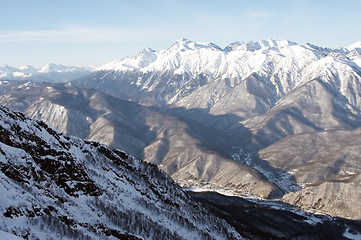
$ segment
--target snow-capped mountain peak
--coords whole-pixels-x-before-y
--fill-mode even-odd
[[[250,46],[254,50],[258,50],[270,48],[283,47],[289,47],[297,44],[288,40],[275,40],[271,39],[269,40],[263,40],[256,42],[251,42],[244,44]]]
[[[233,42],[224,48],[223,51],[228,52],[232,51],[236,48],[240,47],[240,46],[244,45],[245,42],[241,41],[237,41]]]
[[[223,86],[222,91],[215,91],[209,98],[202,101],[188,100],[194,103],[199,101],[198,107],[211,106],[228,91],[223,88],[232,88],[251,75],[256,74],[267,84],[274,85],[273,94],[275,99],[279,99],[299,85],[313,80],[309,77],[322,77],[317,75],[307,73],[316,72],[321,73],[313,66],[323,66],[327,68],[333,64],[323,65],[322,58],[331,57],[328,61],[340,61],[344,68],[340,66],[341,76],[350,74],[348,67],[359,69],[361,57],[357,51],[351,51],[321,47],[308,43],[303,45],[287,40],[263,40],[255,42],[235,42],[222,49],[212,43],[194,42],[184,38],[177,41],[165,50],[155,51],[145,51],[133,57],[109,63],[96,69],[96,71],[113,71],[112,79],[117,79],[117,72],[127,72],[127,76],[135,74],[130,83],[149,93],[159,90],[158,97],[167,104],[172,104],[177,102],[183,106],[186,101],[180,99],[204,85],[222,79],[230,79],[229,86]],[[328,70],[323,68],[322,72]],[[352,46],[357,48],[357,44]]]
[[[123,58],[124,59],[114,61],[94,69],[94,71],[120,71],[137,70],[146,67],[153,62],[157,60],[158,55],[156,51],[150,48],[145,48],[143,49],[135,55],[136,56]]]
[[[21,66],[17,68],[8,66],[9,65],[0,66],[0,80],[29,80],[37,82],[66,82],[87,74],[91,71],[91,68],[85,67],[66,66],[59,64],[50,63],[40,68],[35,68],[29,65]]]
[[[97,71],[132,71],[151,72],[155,71],[157,72],[174,71],[178,74],[188,73],[191,76],[196,76],[202,73],[209,75],[215,78],[220,75],[224,77],[229,77],[237,75],[242,78],[243,74],[248,67],[247,64],[250,64],[249,59],[257,58],[260,63],[265,62],[261,59],[270,54],[268,51],[273,50],[272,55],[278,55],[282,52],[292,53],[296,50],[295,46],[303,46],[287,40],[264,40],[256,42],[234,42],[222,50],[219,46],[208,42],[194,42],[184,38],[177,41],[165,50],[155,51],[142,51],[133,57],[127,58],[109,63],[94,70]],[[260,53],[253,53],[250,52],[261,51]],[[303,51],[303,54],[311,54]],[[297,58],[306,58],[306,56]]]
[[[194,42],[184,38],[177,41],[165,50],[155,51],[151,49],[144,49],[134,56],[125,58],[121,60],[111,62],[96,69],[93,71],[115,71],[119,72],[124,71],[139,71],[143,72],[160,71],[176,71],[182,73],[187,73],[192,75],[197,74],[202,66],[200,62],[207,64],[207,63],[214,64],[214,58],[216,58],[224,53],[220,47],[212,43],[206,42]],[[191,65],[193,69],[189,69]],[[200,58],[196,56],[203,56]],[[199,68],[199,70],[195,69]]]
[[[169,51],[184,51],[189,50],[208,49],[217,50],[222,51],[222,49],[220,47],[213,43],[207,42],[196,42],[189,40],[185,38],[183,38],[177,41],[166,50]]]
[[[65,66],[60,64],[48,63],[48,64],[42,67],[39,71],[40,72],[49,72],[53,71],[57,72],[62,71],[65,69]]]
[[[83,67],[67,66],[60,64],[50,63],[41,68],[38,72],[41,73],[60,72],[58,73],[65,72],[71,72],[80,71],[88,69],[88,68]]]
[[[5,64],[6,65],[2,65],[1,64],[0,69],[1,72],[6,71],[17,71],[18,69]]]
[[[22,65],[24,66],[20,66],[19,69],[22,70],[28,70],[35,71],[39,69],[36,69],[36,68],[29,65]]]
[[[235,50],[254,51],[272,48],[281,47],[279,48],[294,46],[292,45],[297,45],[297,43],[289,41],[290,40],[275,40],[272,39],[268,40],[263,40],[255,42],[251,41],[246,43],[237,41],[232,43],[223,50],[229,52]]]
[[[358,50],[356,49],[361,49],[361,41],[358,41],[346,47],[347,50],[349,51]]]

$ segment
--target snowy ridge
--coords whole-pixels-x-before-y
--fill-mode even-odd
[[[120,71],[135,70],[146,67],[157,59],[157,55],[156,55],[154,50],[147,48],[139,52],[136,56],[129,58],[125,58],[119,61],[114,61],[104,65],[99,68],[97,68],[93,71],[107,71],[111,70],[116,71]]]
[[[90,69],[85,67],[66,66],[60,64],[48,63],[50,64],[48,64],[44,66],[39,70],[37,71],[40,73],[59,72],[71,72],[82,71],[86,71]]]
[[[323,64],[325,58],[329,58],[333,63],[340,62],[345,68],[350,67],[357,71],[361,71],[360,65],[361,55],[357,43],[346,48],[333,49],[320,47],[310,44],[302,45],[286,40],[265,40],[247,43],[235,42],[223,49],[212,43],[199,43],[185,39],[181,39],[165,50],[156,51],[149,49],[145,49],[133,57],[112,62],[95,69],[95,73],[104,72],[127,73],[128,77],[132,72],[139,77],[130,82],[148,92],[162,92],[160,97],[168,104],[175,103],[203,85],[222,79],[230,79],[230,87],[232,88],[252,74],[257,74],[275,87],[275,98],[280,98],[291,91],[296,87],[308,81],[312,80],[308,73],[317,72],[320,67],[326,71],[332,67]],[[163,91],[164,84],[168,85],[170,93]],[[347,76],[347,69],[345,74],[341,67],[340,72]],[[113,80],[118,78],[112,74]],[[201,85],[197,81],[202,81]],[[156,75],[157,79],[152,77]]]
[[[50,63],[40,68],[36,68],[27,65],[18,67],[11,67],[7,65],[0,66],[0,80],[29,80],[36,81],[41,82],[39,81],[56,82],[66,82],[85,75],[89,73],[93,69],[85,67],[66,66],[59,64]]]
[[[361,41],[357,41],[359,42],[356,42],[346,47],[347,50],[351,52],[352,51],[359,49],[361,49]]]
[[[2,137],[0,144],[0,192],[5,193],[0,196],[1,213],[0,218],[0,230],[28,239],[47,239],[51,238],[74,239],[109,239],[113,238],[130,239],[242,239],[239,235],[222,220],[215,218],[195,203],[163,172],[154,166],[147,164],[119,150],[113,150],[97,142],[90,142],[64,135],[50,128],[40,121],[27,118],[21,113],[13,112],[6,108],[0,106],[0,130]]]
[[[244,42],[235,42],[223,49],[212,43],[201,43],[195,42],[185,39],[181,39],[176,42],[167,49],[156,51],[148,48],[143,50],[136,55],[132,57],[125,58],[121,60],[106,64],[95,69],[94,71],[118,71],[135,70],[143,72],[158,71],[176,71],[179,73],[188,73],[194,76],[199,73],[198,71],[208,72],[215,76],[219,73],[223,73],[222,77],[230,77],[232,72],[238,72],[238,77],[248,74],[238,70],[244,69],[255,56],[259,61],[266,57],[277,57],[277,55],[283,58],[285,62],[293,61],[299,63],[296,65],[305,65],[304,61],[315,55],[311,60],[316,61],[324,57],[331,52],[335,53],[339,53],[346,58],[349,53],[360,47],[360,42],[353,44],[346,48],[334,49],[318,47],[309,43],[302,45],[286,40],[263,40],[256,42],[242,43]],[[221,67],[220,70],[211,67],[213,66]],[[252,69],[255,69],[251,64]]]

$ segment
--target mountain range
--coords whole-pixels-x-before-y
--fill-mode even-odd
[[[0,88],[1,94],[0,103],[17,110],[23,111],[29,116],[41,119],[53,127],[76,136],[98,141],[113,147],[122,149],[160,167],[182,186],[207,188],[266,198],[276,198],[299,207],[320,211],[331,215],[360,220],[361,212],[356,200],[361,197],[358,136],[361,125],[361,84],[361,42],[343,48],[335,49],[321,47],[308,43],[304,45],[285,40],[281,41],[271,40],[245,43],[235,42],[224,48],[211,43],[198,43],[182,38],[166,49],[157,51],[148,48],[140,51],[137,55],[103,65],[74,80],[63,84],[3,81]]]
[[[0,66],[0,80],[25,80],[39,82],[50,82],[55,83],[66,82],[87,75],[93,68],[84,67],[66,66],[59,64],[49,63],[41,68],[37,68],[27,65],[18,67],[18,68],[5,65]]]
[[[320,47],[310,44],[301,45],[293,42],[272,40],[246,43],[235,42],[223,49],[211,43],[196,43],[182,38],[166,50],[156,51],[145,49],[135,56],[110,63],[100,67],[85,79],[72,82],[73,86],[93,88],[116,97],[135,101],[141,104],[152,106],[187,123],[191,133],[203,142],[208,149],[226,155],[236,161],[257,170],[262,176],[286,194],[283,199],[293,204],[325,211],[337,215],[359,219],[360,211],[354,209],[353,199],[358,199],[355,195],[349,196],[348,191],[360,196],[361,192],[357,190],[359,170],[357,166],[358,151],[348,151],[338,158],[339,154],[319,159],[310,157],[310,150],[299,140],[297,144],[292,144],[295,138],[301,139],[305,136],[317,138],[310,146],[318,147],[316,151],[321,157],[333,151],[325,147],[332,141],[341,145],[339,149],[347,147],[357,146],[357,142],[351,142],[351,146],[343,144],[347,130],[351,135],[356,134],[361,124],[361,87],[360,83],[361,73],[360,63],[361,55],[360,43],[356,43],[346,48],[333,49]],[[340,209],[326,203],[333,200],[336,195],[341,197],[340,202],[346,202]],[[317,197],[309,197],[306,192],[317,193]],[[290,164],[291,155],[297,159]],[[290,191],[292,196],[297,193],[297,197],[287,197]],[[299,156],[294,156],[292,152],[298,152]],[[290,144],[293,148],[287,148]]]

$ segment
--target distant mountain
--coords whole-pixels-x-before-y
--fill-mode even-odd
[[[22,66],[18,68],[11,67],[7,65],[0,66],[0,80],[30,80],[36,82],[49,82],[54,83],[67,82],[73,80],[77,78],[83,77],[91,71],[92,69],[84,67],[65,66],[63,65],[50,63],[45,66],[39,69],[29,66]]]
[[[0,185],[1,193],[0,235],[7,238],[16,239],[11,234],[27,239],[115,239],[241,239],[240,235],[224,221],[215,217],[196,203],[184,192],[163,172],[153,165],[148,164],[120,150],[115,150],[97,142],[91,142],[64,135],[50,128],[43,121],[29,119],[20,113],[11,111],[4,107],[0,107],[0,130],[1,134],[0,145]]]
[[[279,99],[297,87],[318,77],[322,77],[324,81],[332,81],[333,74],[341,73],[340,78],[352,77],[361,67],[355,63],[361,58],[360,49],[357,45],[349,50],[345,48],[336,49],[322,48],[311,44],[301,45],[288,41],[277,41],[273,40],[244,43],[235,42],[223,49],[211,43],[198,43],[183,39],[178,41],[165,50],[156,51],[146,48],[135,56],[106,64],[96,69],[92,77],[78,83],[116,94],[120,91],[128,97],[146,104],[174,104],[181,107],[192,108],[198,107],[210,109],[230,91],[248,77],[252,75],[257,75],[262,83],[268,85],[272,95],[270,106],[274,105]],[[346,89],[338,86],[340,94],[347,94]],[[123,88],[109,89],[116,84],[123,84]]]

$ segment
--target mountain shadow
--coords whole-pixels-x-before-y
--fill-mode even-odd
[[[249,129],[243,126],[241,122],[242,120],[239,116],[231,114],[219,115],[213,115],[209,113],[207,109],[187,109],[178,107],[176,108],[164,108],[158,108],[158,110],[164,112],[173,116],[187,124],[187,132],[194,138],[199,140],[199,147],[206,151],[216,152],[223,157],[237,162],[255,169],[268,181],[273,183],[281,189],[283,193],[281,194],[270,194],[274,197],[277,198],[289,192],[300,189],[294,177],[289,173],[281,169],[275,168],[269,165],[270,164],[259,157],[258,152],[247,152],[247,149],[252,149],[252,145],[255,137]],[[237,129],[235,131],[231,129]]]
[[[66,84],[34,84],[24,88],[16,88],[5,93],[10,97],[17,96],[25,97],[32,93],[31,97],[26,98],[26,108],[21,110],[27,114],[45,120],[51,127],[62,126],[59,130],[75,136],[101,142],[112,147],[125,150],[141,159],[157,164],[170,175],[176,179],[192,179],[202,181],[214,180],[216,184],[236,189],[250,189],[263,188],[263,184],[267,185],[268,190],[258,190],[268,196],[277,197],[290,190],[276,181],[277,176],[285,176],[287,173],[260,163],[257,152],[247,152],[245,147],[253,144],[254,137],[250,131],[240,123],[242,119],[236,115],[231,114],[219,115],[212,115],[205,109],[197,109],[144,107],[136,103],[124,100],[101,93],[97,90],[76,88]],[[271,188],[269,183],[276,184],[283,192],[269,194]],[[17,110],[19,101],[4,104]],[[293,186],[295,182],[291,177],[287,177],[288,182]],[[243,175],[252,174],[252,183]],[[251,154],[252,161],[248,162],[248,154]]]
[[[160,142],[158,149],[155,154],[155,159],[159,160],[156,162],[154,162],[154,164],[159,165],[166,156],[166,155],[169,151],[170,148],[169,131],[167,128],[163,133]]]
[[[23,112],[31,117],[40,119],[44,121],[50,126],[58,130],[80,138],[102,142],[112,147],[125,150],[139,158],[144,160],[144,148],[154,140],[156,135],[149,127],[146,123],[146,118],[150,110],[136,103],[109,96],[94,89],[85,89],[73,87],[69,84],[60,84],[38,83],[25,84],[25,82],[10,82],[2,89],[3,93],[0,99],[0,103],[15,110]]]
[[[76,136],[85,139],[90,135],[91,131],[89,121],[86,119],[93,116],[97,113],[90,107],[90,102],[85,93],[87,92],[76,89],[71,90],[62,84],[55,84],[51,86],[56,89],[60,94],[56,94],[52,97],[50,101],[60,106],[64,106],[68,110],[67,113],[68,121],[66,125],[66,131],[68,134]]]
[[[238,233],[249,239],[329,239],[349,239],[344,235],[347,233],[352,236],[356,236],[361,233],[361,221],[357,221],[341,218],[335,218],[325,215],[318,215],[304,212],[291,205],[277,201],[261,201],[263,200],[252,201],[239,197],[227,196],[214,192],[188,192],[191,197],[205,206],[215,215],[226,220],[229,224],[233,226]]]

